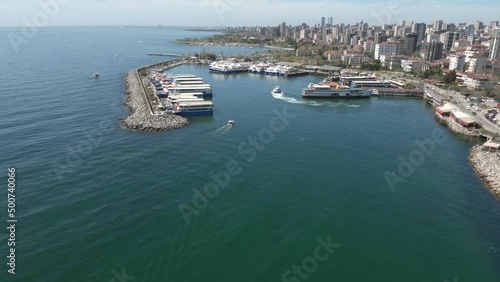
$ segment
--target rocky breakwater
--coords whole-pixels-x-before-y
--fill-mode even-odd
[[[469,161],[476,172],[493,194],[498,198],[500,198],[500,157],[494,152],[483,150],[482,146],[477,145],[473,147],[470,151],[469,156]]]
[[[466,128],[462,126],[449,117],[443,116],[436,112],[436,115],[435,113],[437,119],[444,124],[446,124],[451,131],[457,134],[458,134],[471,137],[481,137],[480,130],[478,129],[472,129]]]
[[[129,112],[129,116],[120,120],[122,127],[134,131],[151,131],[170,130],[185,127],[188,123],[187,119],[173,114],[167,113],[163,115],[156,115],[152,114],[148,104],[147,97],[139,76],[138,69],[129,72],[125,78],[125,105]]]

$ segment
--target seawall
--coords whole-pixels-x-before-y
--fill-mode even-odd
[[[132,70],[124,77],[125,106],[130,113],[127,117],[120,119],[121,126],[132,131],[152,131],[169,130],[181,128],[187,125],[188,123],[187,119],[173,114],[167,113],[157,116],[154,104],[147,92],[146,85],[143,84],[141,73],[146,73],[155,68],[167,69],[183,63],[174,60],[172,61],[167,61],[147,66]]]
[[[482,149],[482,146],[476,145],[470,150],[469,155],[469,161],[471,165],[475,171],[491,192],[498,198],[500,198],[500,158],[496,152],[487,151]]]

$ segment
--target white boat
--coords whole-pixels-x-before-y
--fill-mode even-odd
[[[210,101],[195,101],[191,102],[180,102],[176,104],[173,110],[173,113],[176,114],[184,116],[199,115],[209,115],[213,114],[214,104]]]
[[[233,126],[235,124],[234,120],[229,120],[228,123],[229,126]]]
[[[277,86],[273,89],[272,93],[277,94],[281,94],[282,92],[282,91],[279,86]]]
[[[94,78],[96,78],[96,79],[100,77],[100,73],[96,72],[95,74],[94,72]]]
[[[302,97],[307,98],[369,98],[372,94],[372,90],[366,90],[362,88],[352,88],[348,86],[339,85],[336,87],[331,87],[327,85],[315,84],[311,83],[307,88],[303,89],[302,93]]]

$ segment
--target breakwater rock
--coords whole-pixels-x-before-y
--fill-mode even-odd
[[[500,156],[495,152],[483,150],[482,146],[477,145],[472,148],[469,153],[469,161],[476,172],[482,180],[494,195],[498,198],[500,198]]]
[[[443,116],[436,112],[435,115],[438,120],[444,124],[446,124],[451,131],[457,134],[458,134],[471,137],[481,137],[481,135],[479,129],[472,129],[466,128],[462,126],[449,117]]]
[[[120,120],[121,126],[129,130],[136,131],[152,131],[169,130],[181,128],[187,125],[188,123],[187,119],[173,114],[167,113],[163,115],[153,115],[147,104],[146,95],[139,76],[138,69],[129,72],[125,78],[125,105],[129,112],[129,116]]]

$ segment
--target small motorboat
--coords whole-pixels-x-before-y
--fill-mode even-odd
[[[277,86],[273,89],[272,93],[278,94],[282,93],[282,91],[279,86]]]
[[[96,79],[100,77],[100,73],[96,73],[98,72],[94,73],[94,78],[96,78]]]
[[[235,123],[235,121],[233,120],[229,120],[228,122],[228,126],[233,126]]]

